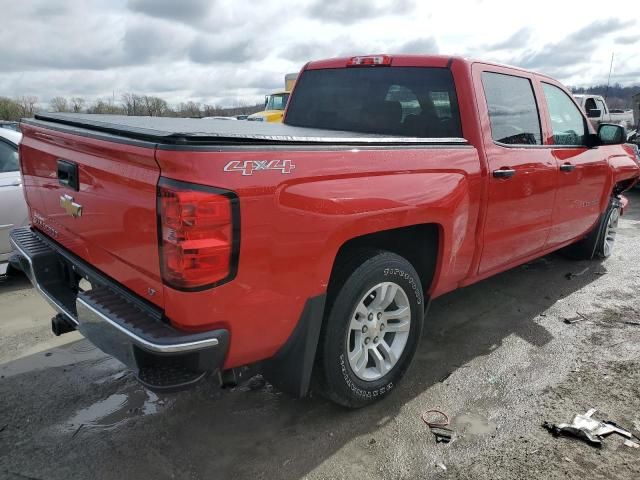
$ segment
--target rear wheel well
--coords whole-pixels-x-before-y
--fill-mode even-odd
[[[367,251],[378,251],[382,250],[392,252],[403,257],[413,265],[417,272],[425,292],[429,290],[433,280],[437,263],[439,243],[439,229],[437,224],[421,224],[376,232],[351,239],[341,246],[335,258],[331,274],[328,291],[328,298],[334,297],[336,289],[340,289],[341,271],[343,266],[352,263],[354,256]]]

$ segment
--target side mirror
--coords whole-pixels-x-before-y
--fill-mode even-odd
[[[600,109],[589,109],[587,112],[587,117],[590,118],[598,118],[601,116],[602,112]]]
[[[621,144],[625,142],[626,134],[625,128],[623,126],[615,124],[600,124],[598,131],[598,137],[602,145],[608,145]]]

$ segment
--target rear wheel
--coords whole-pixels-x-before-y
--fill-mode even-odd
[[[390,252],[374,251],[364,255],[355,255],[354,260],[344,267],[340,278],[336,278],[331,296],[333,301],[325,321],[319,347],[318,369],[320,392],[334,402],[353,408],[362,407],[386,395],[403,376],[413,357],[421,334],[424,315],[424,298],[420,280],[414,268],[406,259]]]

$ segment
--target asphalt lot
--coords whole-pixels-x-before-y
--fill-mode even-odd
[[[56,338],[49,332],[50,309],[22,277],[0,282],[0,479],[122,479],[126,478],[245,479],[353,478],[386,479],[459,478],[463,479],[568,478],[640,478],[640,449],[628,448],[616,434],[606,439],[601,450],[573,438],[554,438],[540,426],[544,421],[565,422],[594,406],[598,418],[612,420],[640,435],[640,336],[638,292],[640,285],[640,194],[633,192],[631,207],[621,221],[616,252],[605,262],[572,262],[555,253],[434,301],[422,342],[408,376],[390,397],[367,409],[348,412],[316,396],[296,401],[258,382],[224,391],[209,383],[187,392],[160,397],[144,390],[118,362],[106,357],[75,333]],[[450,414],[455,435],[452,444],[438,444],[421,419],[421,412],[436,407]],[[579,319],[568,325],[564,319]]]

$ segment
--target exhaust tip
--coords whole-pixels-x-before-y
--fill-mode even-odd
[[[65,333],[67,333],[75,330],[75,328],[62,314],[58,314],[51,319],[51,325],[52,331],[54,335],[59,336]]]

